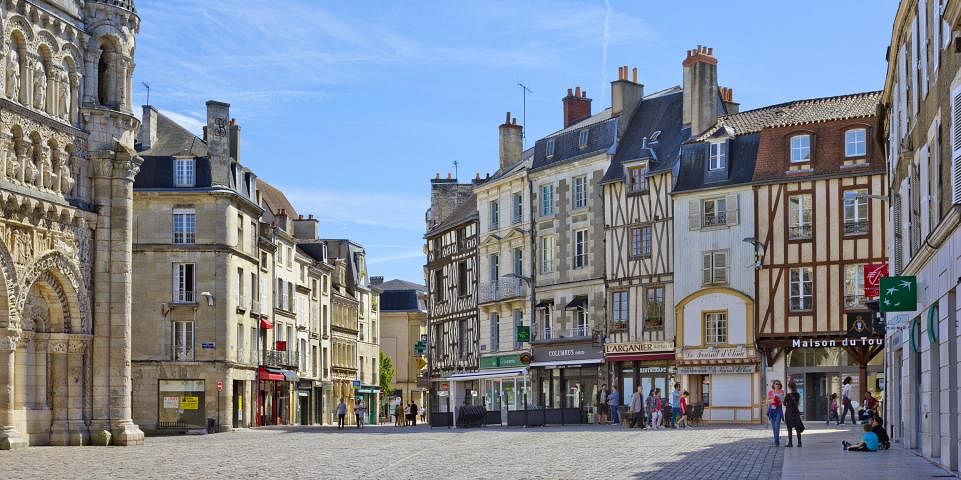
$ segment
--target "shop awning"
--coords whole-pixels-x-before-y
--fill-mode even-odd
[[[548,308],[552,306],[553,304],[553,300],[551,299],[546,299],[541,301],[534,306],[538,309],[543,308]]]
[[[529,365],[532,367],[538,367],[551,368],[563,366],[584,365],[590,365],[603,363],[604,359],[584,359],[582,360],[552,361],[538,362],[533,362]]]
[[[491,378],[522,376],[527,374],[527,368],[508,368],[506,369],[495,369],[485,370],[481,372],[476,372],[453,374],[445,379],[449,381],[462,381]]]
[[[605,358],[609,361],[622,361],[671,360],[675,358],[675,352],[654,352],[652,353],[615,354],[609,355]]]
[[[273,327],[272,323],[269,321],[265,319],[261,318],[260,321],[260,328],[263,329],[272,329]]]
[[[588,299],[586,295],[577,295],[566,305],[565,309],[566,311],[577,310],[587,310],[587,303]]]
[[[260,380],[277,381],[288,381],[295,382],[299,380],[298,374],[290,370],[265,367],[260,367],[259,372],[258,371]]]

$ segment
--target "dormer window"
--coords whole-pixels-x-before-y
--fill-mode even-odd
[[[849,130],[845,133],[845,157],[862,157],[866,155],[866,129],[862,128],[855,129]]]
[[[721,142],[719,143],[711,143],[710,146],[709,170],[713,171],[727,169],[727,142]]]
[[[637,166],[632,166],[627,168],[627,187],[629,193],[640,193],[648,190],[647,175],[647,164]]]
[[[589,130],[588,129],[584,129],[579,132],[579,136],[578,145],[580,149],[587,148]]]
[[[555,146],[554,139],[550,139],[547,141],[546,148],[546,157],[549,158],[553,157],[554,153],[554,148]]]
[[[194,159],[191,158],[187,159],[174,159],[174,184],[178,187],[191,187],[195,186],[195,164]]]
[[[790,139],[791,163],[801,163],[810,161],[811,157],[810,147],[811,139],[811,135],[806,134],[792,136]]]

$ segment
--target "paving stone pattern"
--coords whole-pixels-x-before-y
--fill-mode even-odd
[[[757,427],[702,427],[683,430],[646,431],[593,425],[519,429],[493,428],[457,430],[381,426],[339,431],[330,427],[278,427],[200,436],[150,437],[142,447],[38,447],[0,453],[0,478],[11,479],[135,478],[149,479],[184,478],[230,479],[237,478],[349,478],[592,479],[780,479],[784,449],[773,449],[768,430]]]

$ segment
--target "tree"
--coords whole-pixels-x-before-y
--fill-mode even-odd
[[[384,400],[390,395],[393,390],[392,387],[395,374],[395,370],[393,362],[390,356],[381,351],[379,355],[380,368],[379,377],[379,384]]]

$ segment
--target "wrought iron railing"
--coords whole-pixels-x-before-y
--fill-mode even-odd
[[[266,350],[264,356],[264,366],[281,367],[290,366],[292,365],[290,352],[286,351],[272,350]]]
[[[523,297],[527,295],[526,283],[519,278],[505,277],[495,282],[487,282],[481,283],[478,287],[478,301],[482,303],[502,300],[510,298]]]
[[[726,224],[726,213],[715,213],[711,214],[704,214],[704,227],[721,226]]]

